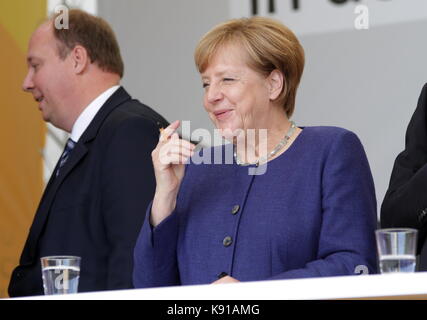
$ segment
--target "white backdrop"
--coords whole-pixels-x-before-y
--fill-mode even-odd
[[[356,7],[367,8],[369,15],[369,26],[373,27],[404,22],[415,21],[427,18],[427,1],[423,0],[331,0],[255,0],[259,15],[267,15],[280,20],[293,30],[298,35],[318,33],[333,32],[354,29],[356,19],[364,12],[360,11],[356,11]],[[238,18],[251,15],[253,11],[253,0],[233,0],[229,2],[231,17]],[[274,12],[270,14],[270,3],[274,8]]]

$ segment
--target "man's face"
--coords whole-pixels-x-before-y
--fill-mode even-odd
[[[39,104],[39,110],[41,111],[43,119],[62,129],[67,130],[68,117],[70,100],[72,92],[70,89],[72,85],[71,79],[73,67],[69,55],[62,61],[58,54],[58,43],[53,34],[52,23],[45,23],[38,28],[33,34],[30,40],[27,57],[28,71],[23,83],[23,90],[32,94],[34,98]]]

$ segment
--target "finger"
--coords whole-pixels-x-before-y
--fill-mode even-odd
[[[189,152],[194,151],[196,147],[191,143],[185,140],[177,139],[179,140],[172,139],[167,142],[159,142],[155,150],[156,154],[162,155],[166,154],[171,150],[177,151],[178,150],[186,150]]]
[[[190,158],[182,155],[175,155],[171,156],[171,163],[175,165],[181,165],[187,164]]]
[[[234,283],[239,282],[238,280],[230,276],[227,276],[223,277],[211,283],[214,284],[219,284],[230,283]]]
[[[192,150],[184,149],[180,147],[174,146],[169,149],[167,153],[168,154],[172,155],[173,154],[183,155],[184,156],[189,157],[193,156],[194,152]]]
[[[193,150],[197,147],[196,146],[190,142],[186,140],[181,139],[177,140],[175,139],[171,139],[168,144],[168,145],[173,146],[178,146],[192,151]]]
[[[194,148],[188,143],[180,143],[185,141],[181,140],[170,140],[169,142],[162,144],[159,145],[156,149],[156,154],[160,157],[167,155],[171,153],[179,153],[181,152],[187,155],[192,155],[194,152]]]
[[[164,130],[160,129],[160,133],[161,132],[159,140],[162,141],[167,141],[171,136],[178,128],[180,125],[180,121],[178,120],[176,120],[167,127]]]
[[[183,148],[179,145],[174,145],[170,143],[160,146],[160,150],[158,152],[158,159],[161,160],[162,164],[167,164],[167,157],[171,155],[176,155],[181,156],[190,157],[194,155],[194,151],[189,149]]]
[[[159,159],[161,164],[165,165],[178,164],[186,164],[189,159],[189,157],[187,157],[181,154],[169,154],[162,157]]]

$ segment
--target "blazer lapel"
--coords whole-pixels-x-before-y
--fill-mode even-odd
[[[88,127],[80,138],[78,143],[86,143],[90,141],[95,138],[102,124],[108,115],[116,108],[123,103],[131,99],[130,95],[126,91],[123,87],[120,87],[105,103],[96,115]]]
[[[48,218],[50,210],[58,189],[64,180],[73,169],[84,157],[90,149],[90,141],[95,138],[102,124],[108,115],[118,106],[131,98],[124,88],[120,87],[104,104],[98,112],[75,146],[64,166],[62,167],[58,176],[54,176],[58,166],[56,165],[42,198],[34,219],[21,259],[26,261],[21,261],[21,264],[31,264],[35,257],[38,241]]]

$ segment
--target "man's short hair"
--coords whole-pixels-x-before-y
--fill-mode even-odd
[[[55,28],[54,23],[55,19],[60,15],[56,14],[52,19],[54,36],[58,41],[58,54],[61,59],[65,59],[71,51],[77,45],[81,45],[86,49],[91,62],[96,63],[101,70],[117,74],[122,78],[124,71],[124,66],[117,40],[112,29],[106,21],[99,17],[94,16],[78,9],[71,9],[68,13],[68,29],[59,29]]]

